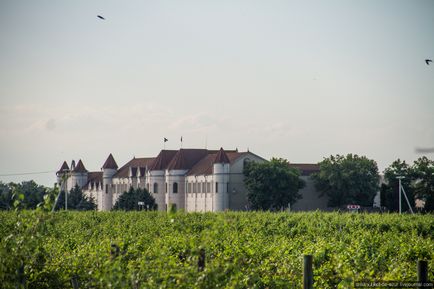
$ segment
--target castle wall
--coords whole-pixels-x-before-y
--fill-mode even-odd
[[[299,178],[304,179],[306,186],[298,192],[302,195],[302,199],[300,199],[292,206],[291,211],[306,211],[326,209],[328,200],[326,196],[319,197],[320,193],[315,188],[313,180],[310,179],[310,176],[302,176]]]
[[[186,170],[172,170],[166,171],[165,178],[165,190],[167,187],[167,191],[165,193],[165,202],[169,210],[170,205],[175,205],[177,209],[185,209],[185,180]]]
[[[238,159],[233,163],[232,163],[230,168],[229,185],[228,191],[229,197],[229,204],[228,206],[230,210],[246,210],[248,207],[248,199],[247,197],[248,191],[244,184],[244,176],[243,172],[245,164],[249,161],[264,162],[263,159],[253,154],[246,154]]]
[[[166,211],[167,209],[166,203],[165,188],[165,171],[161,170],[159,171],[149,171],[147,176],[148,176],[149,191],[154,198],[157,205],[159,211]],[[156,191],[155,192],[155,187],[158,190]],[[156,183],[156,187],[155,186]]]

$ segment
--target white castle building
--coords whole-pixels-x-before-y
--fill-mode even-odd
[[[73,160],[70,167],[65,161],[57,173],[57,181],[62,190],[69,191],[77,184],[86,195],[94,199],[99,211],[111,210],[121,194],[132,188],[146,188],[155,199],[158,210],[167,211],[171,206],[191,212],[195,211],[199,212],[233,210],[246,210],[248,206],[247,191],[243,181],[244,177],[243,170],[246,163],[250,161],[263,162],[267,160],[249,151],[243,152],[236,150],[221,150],[194,149],[162,150],[157,157],[139,158],[133,158],[119,169],[111,153],[99,171],[88,172],[81,159],[76,165]],[[316,191],[313,182],[310,178],[311,174],[319,171],[319,166],[315,164],[296,164],[291,163],[290,167],[297,168],[300,172],[300,178],[305,181],[306,186],[298,192],[303,196],[293,206],[290,210],[299,211],[322,209],[327,209],[327,197]]]
[[[57,173],[57,180],[63,190],[68,191],[78,184],[86,195],[92,197],[96,202],[98,210],[102,211],[111,210],[120,195],[131,187],[136,188],[146,188],[155,199],[158,210],[167,210],[172,206],[189,211],[223,211],[227,209],[234,210],[245,210],[247,203],[247,191],[243,182],[243,169],[246,162],[253,161],[264,162],[264,159],[250,152],[240,152],[236,150],[221,150],[194,149],[162,150],[157,157],[145,158],[134,158],[119,169],[111,153],[99,171],[93,172],[88,171],[80,159],[76,165],[73,160],[70,168],[65,161]]]

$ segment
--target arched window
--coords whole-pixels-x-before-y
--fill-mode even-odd
[[[153,193],[158,193],[158,183],[154,183],[153,186]]]
[[[178,193],[178,184],[179,183],[175,182],[173,184],[173,193]]]

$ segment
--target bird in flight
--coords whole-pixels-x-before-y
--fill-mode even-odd
[[[97,15],[97,17],[103,20],[105,20],[105,18],[99,15]]]
[[[425,59],[426,64],[429,65],[431,64],[429,63],[433,61],[430,59]]]

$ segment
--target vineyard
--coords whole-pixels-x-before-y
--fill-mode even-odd
[[[416,260],[428,260],[429,280],[434,280],[434,219],[432,215],[360,214],[320,213],[272,213],[238,212],[193,214],[179,213],[168,214],[159,212],[68,212],[46,213],[39,211],[1,211],[0,216],[0,287],[7,288],[302,288],[302,260],[304,254],[313,254],[314,288],[352,288],[355,280],[417,280]]]

